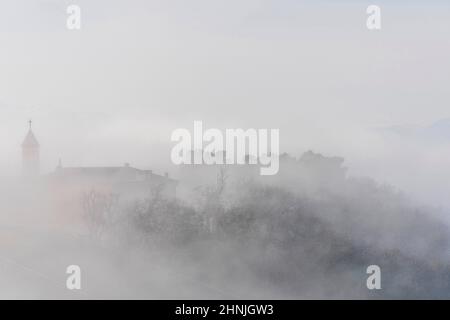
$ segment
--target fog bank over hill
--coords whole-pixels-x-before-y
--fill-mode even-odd
[[[156,190],[139,199],[122,201],[96,190],[72,195],[75,200],[84,204],[77,213],[56,206],[63,194],[48,191],[42,181],[34,184],[11,181],[11,185],[2,185],[1,212],[1,258],[4,284],[0,290],[1,297],[76,298],[365,298],[450,298],[450,288],[446,279],[450,278],[449,226],[436,218],[435,209],[416,206],[411,200],[386,186],[381,186],[369,179],[356,179],[348,176],[342,158],[325,156],[309,151],[299,158],[283,154],[278,177],[261,177],[250,166],[187,166],[180,169],[184,179],[180,181],[178,199],[168,199]],[[79,264],[84,273],[82,290],[77,293],[65,290],[65,268],[71,264]],[[382,290],[369,291],[366,286],[366,267],[378,264],[382,271]]]
[[[432,122],[418,123],[406,125],[384,126],[375,128],[375,134],[379,137],[380,147],[379,151],[381,155],[378,157],[373,154],[369,154],[373,159],[366,158],[365,168],[367,175],[381,182],[385,182],[401,190],[420,203],[438,207],[450,208],[450,204],[447,192],[450,188],[450,120],[446,118]],[[357,163],[350,160],[350,165]]]

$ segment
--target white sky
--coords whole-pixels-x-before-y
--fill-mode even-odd
[[[231,128],[280,128],[282,150],[297,154],[310,148],[327,154],[344,156],[356,172],[388,179],[391,175],[379,161],[396,162],[385,154],[392,154],[388,143],[371,131],[373,127],[397,124],[427,124],[450,116],[450,6],[443,1],[428,1],[423,5],[413,5],[400,1],[379,1],[382,9],[382,31],[376,32],[366,30],[366,7],[375,1],[316,1],[282,0],[130,0],[126,1],[100,0],[0,0],[0,172],[17,172],[20,168],[20,144],[25,134],[28,119],[33,118],[35,131],[42,146],[42,162],[45,170],[51,170],[61,157],[65,165],[120,165],[127,161],[137,166],[163,168],[170,155],[170,134],[176,127],[192,128],[193,120],[202,120],[206,127]],[[66,6],[73,3],[82,8],[82,31],[66,30]],[[412,157],[419,151],[414,147],[399,154]],[[392,180],[398,185],[409,185],[411,181],[400,178]],[[402,172],[400,177],[408,177],[408,172]]]

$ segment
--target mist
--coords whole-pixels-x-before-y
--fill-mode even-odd
[[[319,298],[449,298],[448,242],[450,170],[449,58],[450,5],[440,0],[405,5],[400,1],[381,1],[383,29],[372,33],[365,28],[367,1],[293,1],[289,0],[211,1],[80,0],[82,28],[74,33],[66,29],[66,7],[74,1],[18,0],[3,4],[0,13],[0,217],[0,298],[154,298],[268,298],[272,299]],[[178,128],[191,128],[198,119],[208,128],[226,129],[243,128],[280,129],[280,173],[273,177],[260,177],[253,166],[174,166],[170,160],[172,132]],[[106,175],[110,170],[116,180],[129,173],[156,182],[147,188],[99,188],[86,182],[84,174]],[[40,146],[40,173],[31,179],[24,176],[21,145],[27,133],[29,119]],[[66,267],[79,264],[82,271],[82,290],[66,289]],[[367,290],[367,266],[376,264],[381,267],[383,290]],[[159,190],[174,183],[177,191]]]

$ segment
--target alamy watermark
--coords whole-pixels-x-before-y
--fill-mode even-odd
[[[81,6],[74,4],[72,4],[67,7],[67,11],[68,17],[67,16],[66,26],[68,30],[81,30]],[[381,10],[380,6],[376,5],[369,5],[366,10],[366,14],[368,15],[366,22],[366,27],[370,30],[381,30]]]
[[[68,15],[66,23],[67,29],[72,30],[80,30],[81,28],[81,10],[80,6],[76,5],[71,5],[67,7],[67,13]]]
[[[71,265],[67,267],[66,272],[69,275],[66,280],[66,285],[67,289],[72,290],[80,290],[81,288],[81,268],[77,265]]]
[[[366,272],[366,273],[370,275],[367,279],[366,281],[366,285],[369,290],[372,290],[377,289],[377,290],[381,289],[381,268],[377,265],[371,265],[367,267]]]
[[[367,19],[366,25],[369,30],[380,30],[381,28],[381,9],[379,6],[375,5],[371,5],[367,8],[366,13],[369,15]]]
[[[278,173],[279,169],[279,129],[226,129],[225,134],[219,129],[211,128],[203,131],[203,125],[202,121],[194,121],[193,136],[188,129],[181,128],[174,130],[171,136],[171,140],[178,143],[172,148],[171,157],[172,162],[177,165],[184,164],[205,164],[209,165],[218,164],[235,164],[242,165],[247,164],[260,165],[260,175],[274,175]]]

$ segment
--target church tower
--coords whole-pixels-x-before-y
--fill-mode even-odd
[[[30,119],[29,124],[29,130],[22,144],[22,156],[23,172],[24,176],[35,176],[39,175],[40,165],[40,147],[38,142],[35,136],[32,131],[32,122]]]

